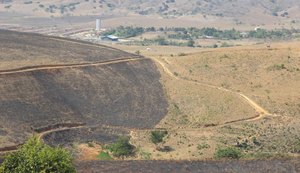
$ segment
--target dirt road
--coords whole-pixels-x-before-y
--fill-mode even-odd
[[[162,58],[161,59],[152,57],[151,59],[153,60],[163,68],[163,71],[171,77],[177,80],[183,80],[187,82],[190,82],[207,87],[208,87],[220,90],[225,92],[229,92],[234,94],[238,96],[249,104],[249,105],[259,114],[251,118],[239,120],[234,121],[225,123],[225,124],[237,122],[246,121],[253,121],[258,120],[267,116],[271,116],[273,114],[271,114],[266,110],[259,105],[254,101],[247,96],[242,93],[229,90],[225,88],[208,84],[197,81],[192,80],[180,77],[174,74],[167,66],[168,63],[170,66],[170,62]]]

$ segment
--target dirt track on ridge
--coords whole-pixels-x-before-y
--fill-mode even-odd
[[[254,101],[242,93],[229,90],[225,88],[208,84],[199,82],[200,81],[196,81],[185,78],[179,77],[173,74],[171,70],[167,67],[165,63],[166,63],[169,64],[168,60],[162,59],[166,62],[164,63],[163,61],[158,59],[159,58],[150,58],[152,59],[156,62],[162,67],[164,72],[165,72],[171,77],[177,80],[181,80],[194,83],[200,85],[220,90],[222,91],[231,93],[237,95],[242,99],[248,103],[258,114],[259,115],[250,118],[238,120],[233,121],[224,123],[224,124],[228,124],[233,123],[247,121],[253,121],[261,119],[267,116],[276,116],[271,114],[270,113],[259,105]]]
[[[93,66],[97,66],[113,64],[121,63],[125,62],[141,60],[145,60],[147,58],[124,58],[122,59],[110,60],[102,62],[86,63],[67,64],[48,65],[33,66],[25,67],[14,69],[4,70],[0,70],[0,75],[13,74],[28,72],[43,70],[59,69],[70,68],[88,67]]]

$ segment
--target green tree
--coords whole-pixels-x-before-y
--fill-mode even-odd
[[[113,156],[117,157],[121,157],[128,156],[134,153],[134,146],[129,143],[129,138],[127,137],[120,137],[116,142],[108,146],[108,148],[113,155]]]
[[[58,147],[54,148],[42,143],[37,137],[32,137],[17,151],[9,155],[4,161],[0,169],[0,173],[52,173],[56,172],[63,173],[72,173],[76,172],[74,167],[72,163],[72,158],[70,153],[66,150]]]
[[[167,131],[152,131],[151,134],[151,141],[155,144],[157,144],[163,142],[163,138],[167,135]]]
[[[188,47],[194,47],[195,41],[191,39],[191,40],[188,41],[187,44]]]

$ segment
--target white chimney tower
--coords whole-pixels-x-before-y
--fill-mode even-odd
[[[101,24],[101,20],[100,19],[96,19],[96,31],[100,31]]]

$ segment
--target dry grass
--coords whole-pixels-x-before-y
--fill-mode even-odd
[[[94,143],[90,143],[88,144],[79,144],[76,149],[77,153],[77,159],[81,161],[96,160],[97,160],[97,157],[101,151],[101,146],[98,145]]]
[[[280,44],[272,45],[271,50],[263,46],[240,48],[231,48],[190,54],[184,57],[168,57],[167,60],[180,75],[206,83],[224,87],[236,91],[240,91],[253,99],[272,113],[289,116],[295,116],[299,115],[300,99],[299,95],[300,91],[300,55],[298,47],[299,43],[291,43],[286,45]]]
[[[156,150],[156,146],[150,142],[150,132],[136,131],[132,133],[132,142],[151,154],[152,159],[172,159],[176,160],[191,159],[202,159],[213,158],[213,154],[218,147],[235,146],[239,143],[247,141],[248,148],[242,150],[247,158],[281,157],[285,155],[295,155],[292,153],[299,136],[299,113],[300,73],[298,69],[300,64],[299,42],[277,43],[272,45],[270,50],[265,45],[261,45],[214,49],[180,49],[172,47],[152,47],[151,51],[146,51],[144,47],[134,47],[118,46],[125,50],[133,51],[139,49],[143,55],[161,60],[171,72],[184,80],[171,77],[161,68],[162,79],[170,104],[168,114],[156,127],[169,129],[169,134],[163,145],[173,148],[171,152],[160,152]],[[235,123],[209,127],[203,127],[209,124],[220,124],[230,120],[250,117],[256,114],[251,107],[233,94],[196,84],[188,81],[189,79],[226,88],[235,92],[242,92],[271,113],[279,116],[267,117],[253,121],[243,121]],[[207,144],[211,147],[200,150],[196,146]],[[178,56],[177,52],[185,52],[185,56]],[[259,145],[253,143],[255,137]],[[255,153],[254,157],[248,153]],[[280,69],[282,63],[284,68]]]
[[[200,85],[196,83],[188,82],[184,80],[178,79],[173,79],[168,76],[167,77],[163,71],[163,82],[168,94],[169,100],[169,108],[168,115],[161,122],[157,127],[170,128],[174,127],[177,128],[194,128],[213,125],[223,124],[227,122],[254,117],[256,114],[254,110],[245,102],[240,99],[237,95]],[[177,73],[175,70],[173,73]]]

